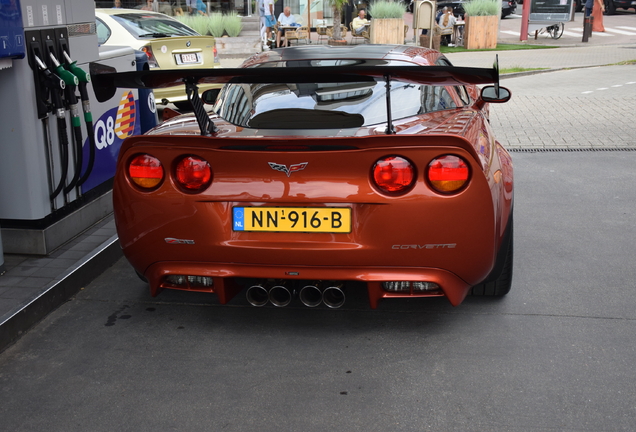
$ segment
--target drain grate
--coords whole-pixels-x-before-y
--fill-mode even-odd
[[[530,148],[517,147],[513,148],[506,148],[508,152],[515,153],[532,153],[555,152],[615,152],[632,151],[636,151],[636,147],[593,147],[571,148],[561,148],[557,147],[553,148]]]

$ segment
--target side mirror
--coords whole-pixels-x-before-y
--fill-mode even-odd
[[[504,103],[508,101],[511,97],[511,93],[508,89],[504,87],[487,86],[482,88],[481,93],[481,98],[484,102],[493,103]]]
[[[214,104],[220,92],[220,89],[211,89],[203,92],[201,96],[202,101],[206,104]]]

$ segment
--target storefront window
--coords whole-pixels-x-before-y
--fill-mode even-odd
[[[282,12],[284,7],[289,6],[293,15],[300,17],[302,25],[313,27],[321,25],[333,26],[333,9],[327,0],[276,0],[275,5],[275,16]],[[257,14],[257,0],[203,0],[208,13],[236,11],[240,16],[247,16]],[[170,15],[188,14],[187,0],[155,0],[151,2],[153,10]],[[94,5],[98,8],[113,8],[116,1],[121,8],[141,9],[148,6],[148,0],[96,0]],[[346,5],[342,14],[342,24],[348,26],[351,19],[356,15],[359,8],[366,8],[368,0],[353,0],[350,4]]]
[[[248,3],[250,0],[205,0],[203,1],[208,13],[235,11],[239,13],[239,15],[246,16],[251,12],[248,8]],[[170,15],[188,14],[187,0],[155,0],[151,2],[153,10]],[[147,0],[119,0],[118,2],[122,8],[141,9],[147,6]],[[96,8],[110,8],[115,6],[115,0],[96,0],[95,3]]]

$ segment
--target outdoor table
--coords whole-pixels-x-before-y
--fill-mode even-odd
[[[463,46],[463,35],[465,23],[464,21],[456,21],[454,25],[453,26],[453,44],[456,46]]]

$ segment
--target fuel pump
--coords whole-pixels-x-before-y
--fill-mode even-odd
[[[140,133],[139,118],[141,107],[136,89],[122,90],[117,97],[105,102],[94,100],[94,90],[87,73],[93,62],[113,66],[119,73],[135,70],[135,53],[130,47],[105,48],[98,45],[94,2],[83,0],[12,0],[1,4],[2,11],[16,17],[16,28],[5,34],[0,26],[0,90],[4,103],[0,105],[0,137],[0,222],[3,252],[8,253],[47,255],[112,212],[112,182],[120,144],[127,136]],[[4,55],[12,57],[11,68],[4,67],[9,60],[2,59]]]

